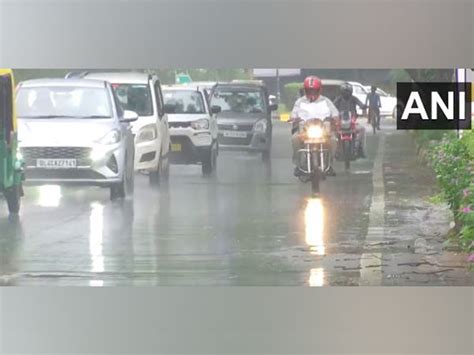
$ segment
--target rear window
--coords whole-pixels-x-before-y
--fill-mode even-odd
[[[205,109],[204,102],[203,98],[200,92],[196,91],[172,90],[163,90],[165,104],[172,104],[175,108],[175,114],[201,114],[205,113]]]
[[[328,98],[332,101],[334,101],[339,95],[340,97],[340,86],[338,85],[324,85],[324,83],[323,82],[322,91],[322,95],[326,96]]]
[[[128,110],[136,112],[140,116],[153,116],[153,104],[151,91],[149,85],[145,84],[121,84],[114,83],[112,86],[124,110]]]
[[[262,113],[266,112],[266,105],[264,96],[262,91],[257,89],[249,88],[218,87],[217,87],[214,91],[211,98],[211,106],[220,106],[222,112],[251,113]]]

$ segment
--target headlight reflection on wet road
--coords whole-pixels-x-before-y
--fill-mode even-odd
[[[104,272],[103,240],[104,218],[103,214],[104,206],[98,203],[93,203],[91,206],[92,210],[90,216],[90,227],[89,246],[92,264],[91,272],[96,273]],[[103,280],[93,280],[90,282],[90,286],[103,286]]]
[[[310,270],[309,286],[312,287],[319,287],[324,286],[324,269],[322,268],[315,268]]]
[[[38,205],[42,207],[59,207],[62,196],[61,191],[61,187],[57,185],[44,185],[39,187],[39,194]]]
[[[318,198],[308,199],[307,205],[305,211],[305,236],[307,245],[309,246],[312,254],[317,255],[325,255],[324,234],[324,208],[321,199]]]

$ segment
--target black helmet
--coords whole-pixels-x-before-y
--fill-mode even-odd
[[[347,83],[343,83],[340,88],[342,96],[347,99],[351,97],[352,95],[353,90],[352,85],[346,82]]]

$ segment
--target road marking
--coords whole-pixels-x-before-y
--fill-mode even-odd
[[[383,161],[385,149],[385,138],[383,134],[380,136],[377,153],[374,162],[372,178],[373,187],[373,191],[369,213],[369,223],[368,232],[366,238],[366,247],[372,244],[376,241],[383,241],[385,236],[385,225],[384,221],[385,209],[385,202],[384,197],[385,195],[383,165]],[[361,268],[360,273],[360,285],[367,286],[380,286],[382,282],[382,253],[369,253],[361,255],[360,264]]]

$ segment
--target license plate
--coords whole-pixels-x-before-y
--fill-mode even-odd
[[[240,132],[228,131],[224,131],[223,134],[224,137],[239,138],[247,138],[247,133],[245,132]]]
[[[182,147],[181,144],[171,144],[171,150],[174,152],[178,152],[182,151]]]
[[[75,168],[77,167],[77,163],[76,159],[37,159],[37,168],[62,169]]]

